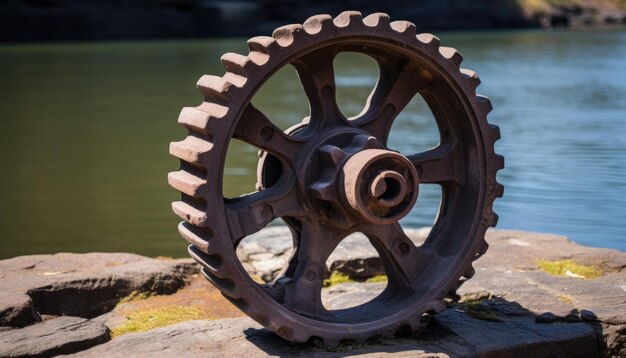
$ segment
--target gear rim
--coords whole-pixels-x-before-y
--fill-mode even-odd
[[[474,274],[470,262],[483,254],[487,247],[483,237],[486,227],[495,225],[497,217],[491,208],[494,200],[502,195],[502,186],[495,181],[495,173],[504,166],[503,160],[493,152],[493,144],[499,137],[498,128],[487,123],[486,116],[491,107],[487,99],[474,94],[479,79],[473,72],[459,68],[461,58],[455,50],[439,47],[438,38],[428,34],[415,35],[415,26],[406,22],[389,22],[388,15],[374,14],[363,19],[358,12],[345,12],[334,19],[327,15],[314,16],[301,25],[290,25],[276,30],[272,38],[256,38],[250,40],[250,54],[246,56],[228,54],[221,58],[228,72],[222,77],[204,77],[198,82],[206,100],[200,107],[184,109],[178,121],[190,129],[190,134],[185,141],[171,144],[170,152],[181,159],[181,171],[169,175],[170,184],[183,192],[182,201],[173,204],[174,211],[187,221],[179,226],[181,233],[192,245],[189,252],[204,266],[203,273],[232,302],[257,321],[289,340],[303,342],[314,336],[322,338],[327,344],[344,339],[364,340],[373,336],[394,331],[405,325],[415,329],[423,312],[441,309],[443,296],[454,291],[461,277],[468,278]],[[217,209],[229,223],[216,224],[207,214],[207,203],[223,199],[221,192],[221,177],[217,179],[205,168],[224,167],[223,159],[215,148],[225,148],[236,130],[242,113],[233,114],[231,108],[246,109],[246,100],[241,101],[241,92],[249,100],[266,79],[277,69],[285,65],[288,59],[279,51],[295,46],[315,44],[315,37],[331,35],[339,39],[351,36],[372,37],[382,43],[391,42],[409,47],[444,69],[458,86],[461,94],[468,99],[470,109],[476,114],[483,159],[487,158],[491,165],[486,165],[480,196],[483,203],[478,221],[473,219],[475,236],[467,247],[469,254],[455,262],[456,269],[441,280],[444,284],[436,295],[427,297],[407,309],[412,312],[407,318],[406,309],[374,322],[356,323],[343,327],[300,316],[294,317],[292,312],[283,312],[280,305],[259,288],[249,285],[251,281],[234,255],[235,242],[224,238],[239,237],[245,230],[232,224],[238,214],[226,213],[224,208]],[[259,218],[276,216],[276,208],[271,205],[253,209]],[[206,187],[212,182],[219,185],[220,196]],[[273,70],[266,70],[255,78],[254,70],[272,65]],[[260,130],[260,138],[272,137],[267,130]],[[269,311],[278,315],[270,316],[261,306],[270,307]],[[416,167],[420,178],[424,169]],[[248,285],[252,290],[241,289],[241,285]],[[288,183],[290,179],[280,178]]]

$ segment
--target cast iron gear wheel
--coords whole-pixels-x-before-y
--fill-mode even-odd
[[[441,311],[445,296],[455,296],[455,290],[475,273],[471,263],[487,251],[484,235],[489,226],[496,226],[497,216],[492,210],[493,201],[503,195],[503,186],[496,182],[496,172],[505,166],[503,157],[494,152],[494,143],[500,138],[499,128],[488,123],[486,117],[492,108],[489,99],[475,93],[480,81],[473,71],[459,68],[463,57],[454,49],[440,46],[439,39],[431,34],[417,34],[414,24],[404,21],[390,22],[388,14],[376,13],[363,18],[359,12],[350,11],[333,18],[328,15],[315,15],[303,23],[277,28],[271,37],[250,38],[248,55],[226,53],[221,59],[227,72],[222,77],[205,75],[196,84],[206,99],[200,106],[183,108],[178,121],[190,131],[183,141],[171,143],[170,153],[181,160],[181,169],[168,175],[169,184],[182,192],[182,200],[172,203],[173,211],[184,220],[179,226],[180,233],[190,243],[189,252],[202,266],[202,273],[238,308],[288,341],[303,342],[316,337],[331,346],[345,339],[363,341],[374,336],[394,334],[398,329],[418,329],[423,313]],[[341,310],[325,310],[320,299],[326,259],[345,236],[358,231],[366,235],[379,254],[389,281],[381,295],[363,305]],[[268,284],[259,284],[251,279],[236,256],[236,248],[241,239],[256,232],[280,216],[290,227],[294,240],[294,254],[280,276]],[[286,64],[294,65],[310,103],[310,116],[285,133],[250,103],[252,97],[265,81]],[[373,57],[379,65],[380,77],[361,114],[346,119],[336,105],[333,60],[338,52],[357,52]],[[440,144],[432,150],[407,156],[387,148],[387,138],[394,120],[415,94],[422,95],[434,116],[440,132]],[[231,138],[238,138],[265,151],[260,160],[257,191],[237,198],[224,198],[222,184],[226,152]],[[418,197],[419,183],[438,183],[443,189],[439,214],[425,243],[416,247],[397,221],[409,212]]]

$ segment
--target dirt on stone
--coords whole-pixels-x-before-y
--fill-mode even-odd
[[[198,319],[214,320],[217,319],[243,317],[246,316],[223,297],[220,292],[203,277],[195,273],[188,284],[173,294],[167,295],[151,295],[147,294],[135,295],[136,299],[130,299],[117,305],[111,313],[106,323],[112,330],[128,322],[137,313],[149,310],[156,311],[173,307],[193,307],[201,311]]]

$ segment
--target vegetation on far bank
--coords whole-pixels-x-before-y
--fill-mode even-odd
[[[555,8],[576,8],[604,10],[626,10],[626,0],[517,0],[518,5],[526,10],[533,11],[549,11]]]

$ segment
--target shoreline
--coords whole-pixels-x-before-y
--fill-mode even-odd
[[[335,16],[346,9],[340,4],[324,4],[324,6],[291,0],[273,2],[255,1],[232,1],[228,2],[191,0],[181,6],[165,1],[157,1],[150,4],[132,1],[122,3],[116,2],[51,1],[44,6],[36,3],[11,2],[0,5],[0,42],[46,42],[83,40],[87,41],[145,39],[221,38],[246,37],[271,33],[277,27],[291,23],[301,23],[311,15],[325,13]],[[416,5],[409,1],[400,1],[389,4],[362,3],[352,9],[360,11],[365,15],[376,12],[387,12],[393,20],[406,20],[415,23],[418,32],[514,29],[533,28],[571,28],[626,27],[626,5],[610,0],[585,3],[574,0],[561,1],[539,0],[495,4],[478,2],[467,3],[461,2],[448,4],[430,1]]]

